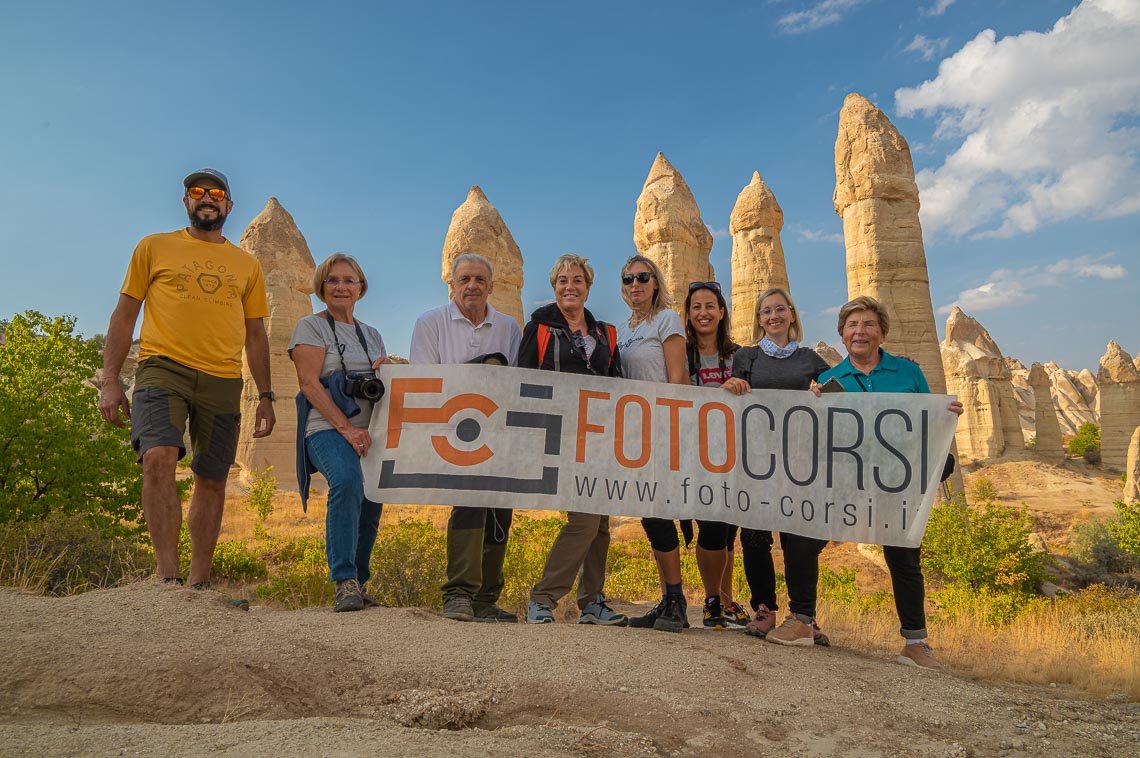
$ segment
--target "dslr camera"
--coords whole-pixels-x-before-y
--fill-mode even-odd
[[[359,372],[347,372],[344,381],[345,394],[351,397],[376,402],[380,400],[385,393],[385,387],[381,380],[377,378],[373,372],[363,371]]]

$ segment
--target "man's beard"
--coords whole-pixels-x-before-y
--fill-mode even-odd
[[[203,231],[211,232],[221,229],[225,222],[227,216],[220,208],[216,208],[216,216],[212,219],[204,219],[198,216],[196,211],[188,211],[188,216],[190,224],[193,228]]]

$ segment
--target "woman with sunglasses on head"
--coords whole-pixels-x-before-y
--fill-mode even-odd
[[[367,455],[372,442],[368,430],[374,403],[348,385],[347,377],[354,376],[356,385],[374,376],[374,369],[387,361],[385,345],[379,331],[355,319],[354,307],[367,291],[369,283],[356,259],[343,253],[335,253],[315,268],[313,280],[314,294],[327,305],[326,311],[301,318],[294,330],[288,348],[298,375],[298,475],[303,505],[307,502],[309,477],[314,469],[324,475],[329,487],[326,514],[326,553],[331,579],[336,584],[334,612],[358,611],[376,602],[363,591],[370,574],[370,559],[377,535],[382,506],[365,498],[360,459]]]
[[[689,385],[686,363],[684,330],[680,317],[672,308],[672,300],[664,289],[662,275],[656,263],[641,254],[628,258],[621,270],[622,298],[632,310],[629,320],[618,325],[618,344],[625,378]],[[663,590],[662,601],[644,616],[630,619],[629,626],[677,632],[688,626],[686,615],[687,604],[683,593],[680,562],[680,543],[674,522],[669,519],[643,518],[642,523],[651,544]]]
[[[754,389],[810,390],[815,380],[831,367],[810,348],[800,346],[803,334],[794,302],[786,289],[774,286],[761,293],[756,302],[753,330],[754,346],[741,348],[734,357],[731,379],[724,383],[724,388],[740,396]],[[750,589],[754,618],[745,627],[746,633],[764,639],[775,626],[777,605],[775,572],[771,551],[773,540],[771,531],[741,528],[741,539],[745,574]],[[799,599],[792,588],[795,578],[814,570],[818,575],[818,556],[827,541],[780,532],[789,588],[791,611],[796,614]],[[812,619],[814,644],[828,645],[828,640]]]
[[[691,282],[685,302],[688,369],[692,385],[718,387],[731,377],[733,357],[740,346],[730,339],[727,305],[719,282]],[[733,550],[738,527],[722,522],[698,520],[696,556],[705,591],[704,626],[711,628],[737,628],[745,626],[750,619],[746,611],[734,601],[732,592]]]
[[[598,320],[585,306],[594,278],[594,270],[587,258],[568,253],[558,257],[549,274],[556,301],[534,311],[523,333],[518,359],[518,367],[598,376],[621,377],[621,360],[616,345],[616,328]],[[626,626],[627,617],[612,610],[606,603],[603,590],[610,537],[609,516],[571,511],[550,550],[541,577],[531,591],[526,621],[532,624],[554,623],[553,609],[578,578],[577,604],[580,612],[578,624]]]

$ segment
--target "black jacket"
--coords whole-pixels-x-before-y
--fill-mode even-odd
[[[574,345],[568,323],[556,304],[552,303],[535,310],[524,330],[518,356],[517,367],[550,370],[558,370],[565,373],[592,374],[600,376],[621,377],[620,357],[616,344],[612,345],[606,323],[597,321],[588,309],[584,309],[588,332],[597,343],[588,362],[583,350]],[[549,339],[545,355],[538,356],[538,336],[540,324],[549,327]]]

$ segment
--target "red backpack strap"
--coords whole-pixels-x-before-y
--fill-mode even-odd
[[[613,363],[613,357],[616,350],[617,342],[617,331],[614,325],[607,323],[605,325],[610,347],[610,355],[608,367],[612,367]]]
[[[550,338],[550,329],[548,325],[539,323],[537,330],[537,338],[538,350],[537,367],[541,368]]]

